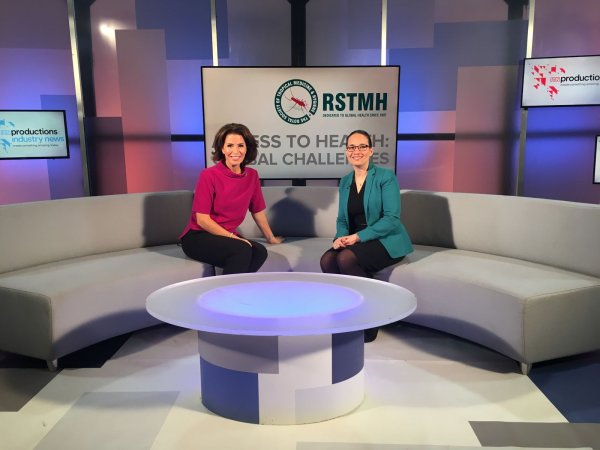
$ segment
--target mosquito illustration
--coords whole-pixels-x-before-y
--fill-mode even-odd
[[[292,89],[290,87],[289,92],[291,93],[291,97],[284,96],[290,103],[291,101],[291,105],[286,111],[286,113],[293,109],[296,109],[301,111],[305,114],[309,114],[308,111],[308,106],[306,100],[301,99],[294,96]]]

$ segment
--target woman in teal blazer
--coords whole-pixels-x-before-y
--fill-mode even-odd
[[[339,203],[336,227],[336,235],[331,248],[324,253],[320,261],[322,272],[369,277],[388,266],[400,262],[413,248],[409,237],[400,219],[400,191],[394,171],[374,165],[371,161],[373,151],[371,137],[365,130],[355,130],[348,136],[346,154],[349,163],[354,170],[339,181]],[[368,342],[376,338],[377,328],[366,332],[364,340]]]

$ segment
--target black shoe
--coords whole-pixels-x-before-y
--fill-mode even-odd
[[[371,342],[375,340],[378,334],[378,328],[372,328],[364,330],[364,342],[366,343]]]

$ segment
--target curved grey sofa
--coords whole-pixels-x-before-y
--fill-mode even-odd
[[[407,321],[448,332],[484,345],[517,360],[526,374],[532,363],[600,349],[600,238],[600,205],[495,195],[402,191],[402,218],[415,245],[415,251],[401,263],[377,274],[377,278],[404,286],[417,294],[418,309]],[[175,243],[189,214],[192,197],[191,191],[93,197],[0,206],[0,226],[0,349],[47,360],[51,366],[56,359],[101,340],[158,323],[145,310],[146,295],[164,285],[198,277],[215,275],[215,268],[187,259]],[[338,200],[336,187],[264,187],[270,225],[276,233],[287,237],[282,245],[268,246],[269,256],[261,271],[320,271],[318,259],[333,239]],[[249,216],[239,229],[245,236],[260,239],[260,233]]]
[[[404,320],[457,335],[493,349],[520,362],[523,373],[527,373],[533,363],[600,349],[600,205],[508,196],[460,193],[440,193],[420,191],[401,191],[402,218],[416,249],[401,263],[377,273],[376,277],[405,287],[415,293],[418,302],[417,311]],[[264,188],[271,226],[279,235],[296,237],[269,249],[269,258],[261,270],[319,271],[319,257],[331,243],[334,234],[338,199],[336,189],[327,187]],[[259,237],[258,231],[248,219],[240,228],[248,237]]]
[[[57,359],[67,354],[111,337],[159,323],[145,311],[145,298],[153,291],[168,284],[214,274],[213,267],[187,259],[175,243],[189,216],[193,193],[186,191],[102,196],[37,202],[0,206],[0,334],[0,349],[45,360],[52,369]]]

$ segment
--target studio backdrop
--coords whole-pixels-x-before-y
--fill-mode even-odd
[[[206,158],[207,167],[214,164],[211,159],[212,144],[215,134],[222,125],[233,122],[245,124],[258,139],[259,155],[254,165],[263,179],[322,179],[339,178],[349,171],[344,152],[348,133],[361,128],[371,135],[375,151],[373,161],[380,165],[395,170],[400,67],[396,66],[351,67],[202,67],[202,80]]]

